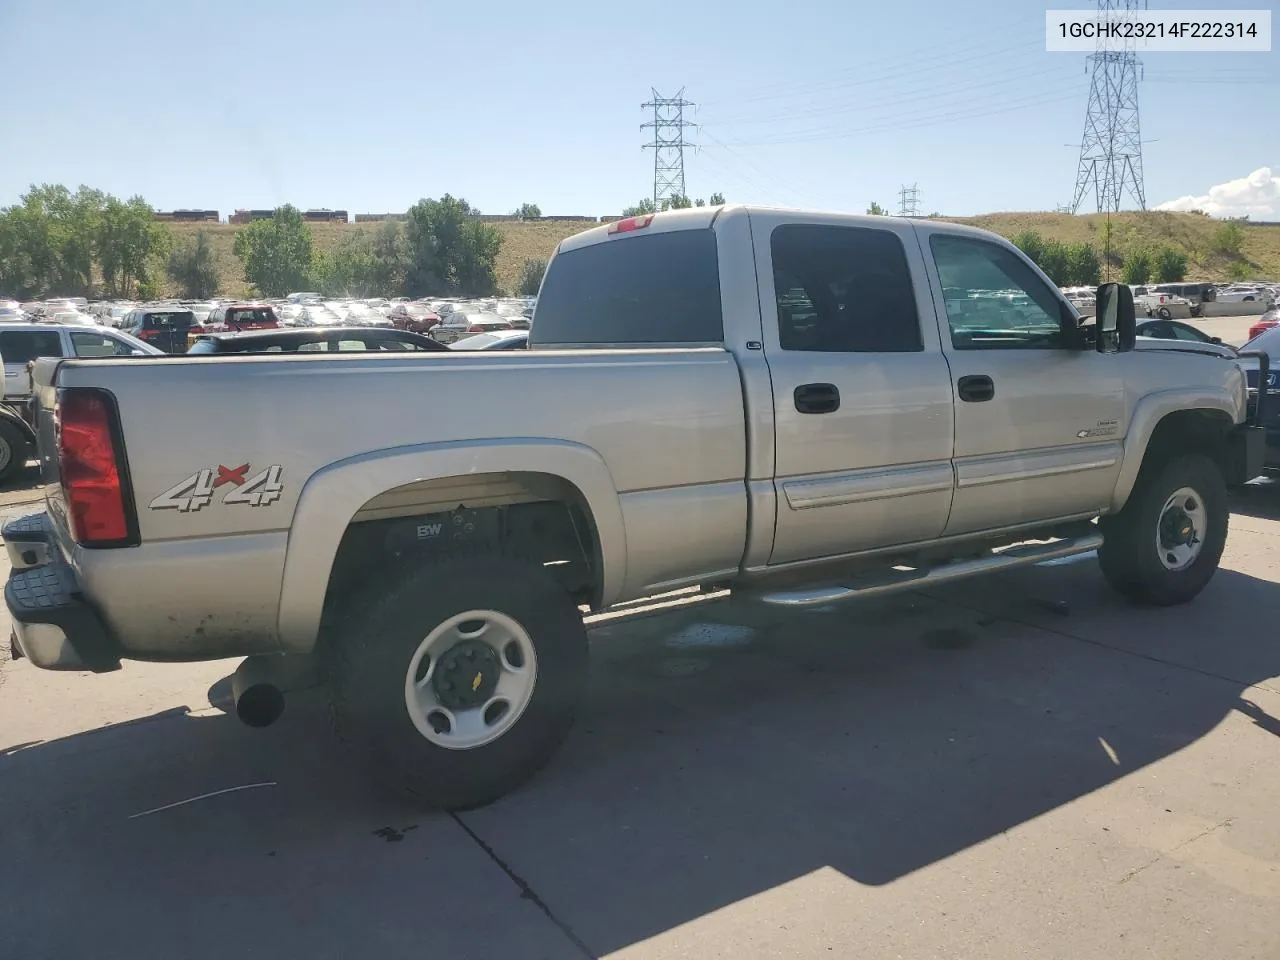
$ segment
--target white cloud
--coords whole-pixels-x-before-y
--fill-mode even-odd
[[[1255,220],[1280,220],[1280,169],[1261,167],[1245,177],[1210,187],[1207,194],[1199,196],[1185,196],[1157,205],[1154,210],[1182,211],[1199,210],[1216,217],[1238,217],[1247,216]]]

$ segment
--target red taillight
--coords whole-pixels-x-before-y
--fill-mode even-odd
[[[159,335],[160,331],[151,329],[147,329],[143,328],[137,334],[140,339],[147,340],[153,339]]]
[[[641,216],[626,218],[616,221],[609,226],[608,233],[611,234],[630,232],[648,227],[653,219],[653,213]]]
[[[112,410],[106,397],[98,391],[70,389],[61,392],[56,410],[57,439],[60,478],[67,505],[72,538],[78,543],[89,546],[126,542],[131,539],[118,456],[112,429]]]
[[[468,327],[466,331],[468,333],[480,333],[485,332],[486,328],[480,325],[473,325]]]

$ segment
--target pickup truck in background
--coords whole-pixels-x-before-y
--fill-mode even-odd
[[[4,391],[0,409],[0,483],[7,482],[21,472],[36,451],[36,437],[30,422],[29,403],[32,396],[31,368],[37,357],[80,357],[135,356],[161,353],[157,349],[120,331],[103,327],[39,322],[35,323],[11,323],[0,326],[0,354],[4,371]]]
[[[314,678],[328,685],[338,726],[377,772],[435,808],[482,805],[520,784],[545,763],[569,729],[586,676],[588,644],[581,612],[686,586],[730,586],[738,600],[800,609],[1096,551],[1105,581],[1135,602],[1167,606],[1192,600],[1215,574],[1228,532],[1227,488],[1261,474],[1263,432],[1246,417],[1246,377],[1232,358],[1175,349],[1135,349],[1135,308],[1127,286],[1103,284],[1089,325],[1026,256],[994,234],[939,221],[716,207],[634,217],[562,241],[541,285],[528,351],[43,361],[34,370],[47,511],[10,523],[3,532],[14,568],[5,592],[18,652],[46,669],[112,670],[124,659],[183,661],[246,656],[232,681],[238,715],[252,725],[272,722],[287,690]],[[335,382],[350,402],[330,417]],[[221,416],[189,425],[215,403]]]

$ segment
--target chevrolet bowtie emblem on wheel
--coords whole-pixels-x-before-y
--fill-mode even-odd
[[[479,689],[480,686],[483,681],[483,675],[481,672],[477,672],[474,677],[471,686],[472,691],[474,692]]]
[[[151,510],[175,510],[181,513],[197,512],[212,502],[216,491],[223,486],[227,488],[220,501],[224,505],[244,504],[253,507],[267,506],[279,500],[283,491],[281,465],[272,465],[249,477],[250,464],[246,463],[235,467],[218,465],[215,470],[211,468],[201,469],[159,495],[148,504]]]

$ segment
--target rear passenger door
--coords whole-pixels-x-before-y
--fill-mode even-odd
[[[26,397],[30,394],[30,385],[26,370],[29,361],[42,357],[61,357],[65,354],[61,334],[56,330],[0,330],[0,355],[4,362],[4,395],[6,399]]]
[[[953,492],[953,416],[950,377],[942,355],[923,264],[909,222],[833,220],[829,223],[788,223],[785,215],[751,214],[764,325],[765,350],[772,383],[775,418],[777,518],[770,564],[788,563],[937,538],[946,524]]]

